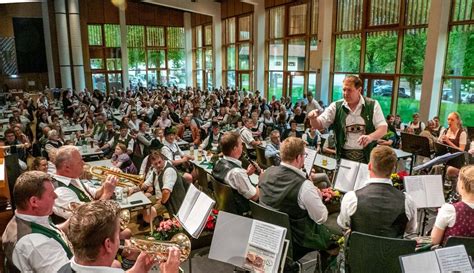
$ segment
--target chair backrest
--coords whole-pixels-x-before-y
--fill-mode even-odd
[[[348,253],[347,262],[350,273],[367,273],[392,272],[390,273],[402,272],[399,260],[399,256],[415,253],[416,241],[414,240],[410,240],[377,236],[358,232],[352,232],[348,241]]]
[[[256,149],[257,162],[260,167],[264,169],[268,168],[267,158],[266,160],[265,155],[265,149],[263,147],[257,146]]]
[[[200,190],[204,192],[205,193],[211,193],[211,191],[209,188],[209,181],[207,176],[208,174],[203,168],[197,165],[194,166],[196,167],[198,174],[198,183]]]
[[[468,255],[474,258],[474,237],[467,237],[455,236],[451,236],[453,237],[449,237],[446,243],[445,247],[460,245],[464,245],[466,249]]]
[[[239,214],[234,200],[234,196],[232,188],[229,186],[219,182],[213,176],[208,174],[207,176],[208,178],[211,182],[213,186],[214,192],[214,196],[216,200],[216,209],[224,211],[235,214]]]
[[[255,202],[250,199],[250,207],[252,215],[254,219],[258,220],[279,226],[283,227],[287,229],[286,238],[290,243],[287,254],[288,258],[293,258],[292,248],[291,231],[289,217],[286,213],[280,212],[271,208]]]

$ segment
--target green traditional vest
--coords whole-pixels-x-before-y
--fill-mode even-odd
[[[346,141],[346,133],[345,129],[346,125],[346,118],[350,110],[343,106],[343,100],[341,100],[336,102],[336,113],[334,123],[334,129],[336,144],[336,156],[339,160],[341,157],[343,147]],[[367,97],[363,97],[365,104],[363,104],[360,116],[364,119],[366,131],[366,135],[376,131],[373,123],[373,115],[374,111],[375,101]],[[372,142],[367,145],[363,150],[366,161],[369,162],[371,150],[376,146],[376,142]]]
[[[58,187],[66,187],[72,190],[78,197],[81,202],[91,202],[92,200],[80,189],[76,187],[70,183],[67,186],[63,183],[55,179],[58,185]],[[84,188],[85,190],[85,187],[81,180],[80,182]]]
[[[6,258],[6,266],[9,272],[20,272],[20,270],[13,264],[12,257],[16,244],[21,238],[29,234],[38,233],[36,234],[41,234],[58,242],[62,246],[69,260],[72,258],[73,254],[67,243],[64,241],[59,232],[45,227],[33,222],[26,221],[17,217],[13,217],[8,224],[3,236],[4,240],[2,243]],[[51,226],[54,230],[58,228]]]

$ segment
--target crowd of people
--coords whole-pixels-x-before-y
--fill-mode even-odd
[[[100,187],[92,187],[87,181],[87,171],[78,146],[92,145],[120,172],[143,175],[146,179],[141,186],[124,188],[128,194],[141,190],[156,204],[152,210],[143,212],[143,223],[151,223],[164,210],[171,216],[177,213],[190,184],[198,181],[198,173],[193,163],[195,153],[184,151],[198,149],[198,156],[210,150],[222,157],[213,164],[212,175],[217,181],[232,187],[237,215],[249,215],[249,200],[257,201],[289,215],[296,259],[313,250],[320,250],[328,261],[337,255],[337,246],[330,231],[322,225],[328,220],[328,211],[323,203],[320,188],[331,186],[327,174],[302,171],[305,159],[305,146],[338,159],[342,158],[368,163],[370,176],[367,187],[344,195],[338,220],[339,227],[376,235],[399,238],[416,230],[416,210],[411,197],[391,187],[390,175],[396,167],[397,159],[392,147],[401,147],[400,131],[427,136],[431,143],[440,142],[462,151],[466,149],[468,140],[458,113],[454,112],[448,115],[448,127],[443,129],[437,116],[425,126],[417,114],[413,114],[413,121],[404,126],[398,116],[389,115],[385,118],[378,101],[362,96],[362,82],[357,76],[347,76],[343,83],[343,99],[326,106],[309,92],[302,100],[293,103],[289,97],[265,99],[258,91],[253,93],[223,88],[210,91],[191,88],[183,89],[160,87],[156,90],[112,91],[106,96],[98,90],[75,92],[66,89],[59,99],[52,99],[46,91],[35,101],[29,96],[11,99],[12,114],[1,144],[11,146],[9,153],[18,155],[18,165],[25,171],[12,185],[12,199],[17,209],[2,239],[11,270],[43,272],[81,272],[103,266],[117,266],[115,259],[121,241],[130,238],[132,231],[120,227],[117,206],[112,201],[118,181],[114,175],[108,175]],[[434,243],[445,242],[445,234],[474,236],[473,225],[458,217],[472,216],[474,205],[472,198],[474,173],[471,166],[448,171],[448,175],[459,177],[457,184],[462,199],[459,204],[443,206],[432,233]],[[154,262],[151,255],[126,253],[123,260],[134,259],[135,265],[127,272],[146,272]],[[161,262],[162,272],[177,271],[179,251],[172,249],[167,262]],[[256,162],[258,149],[262,150],[268,167],[266,171]],[[68,135],[63,130],[73,125],[80,126],[80,130]],[[253,184],[249,176],[259,175],[258,185]],[[83,204],[77,209],[71,210],[71,204]],[[47,221],[52,213],[55,225]]]

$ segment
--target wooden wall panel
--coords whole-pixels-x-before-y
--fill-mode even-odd
[[[85,6],[87,11],[87,14],[81,14],[81,17],[86,16],[88,22],[91,23],[104,23],[105,18],[104,15],[104,2],[101,0],[93,0],[91,1],[81,1],[80,4],[81,6]]]
[[[193,13],[191,15],[191,26],[194,27],[199,25],[203,25],[212,23],[212,17],[206,15]]]
[[[103,1],[104,9],[104,23],[115,24],[119,24],[120,21],[119,16],[119,9],[113,5],[110,1],[105,0],[101,0]]]
[[[245,3],[244,3],[239,0],[223,0],[221,3],[221,18],[223,19],[240,15],[253,12],[254,9],[252,5]]]
[[[132,2],[128,2],[126,12],[126,21],[127,25],[136,25],[140,24],[140,20],[139,17],[141,16],[140,11],[140,4],[138,3]]]

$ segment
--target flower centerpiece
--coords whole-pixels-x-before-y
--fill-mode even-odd
[[[153,234],[152,234],[155,239],[161,241],[166,241],[170,240],[173,236],[184,231],[181,225],[178,220],[173,218],[173,219],[164,220],[160,222],[160,223]]]
[[[322,198],[323,202],[326,206],[328,210],[329,214],[332,213],[340,211],[340,204],[342,196],[342,194],[337,190],[330,188],[326,188],[321,190]]]
[[[218,215],[219,211],[216,209],[212,209],[210,214],[205,225],[205,230],[208,231],[214,231]]]
[[[390,178],[394,187],[401,191],[404,190],[404,186],[403,181],[404,181],[404,177],[409,175],[408,172],[404,171],[399,171],[399,172],[391,174]]]

